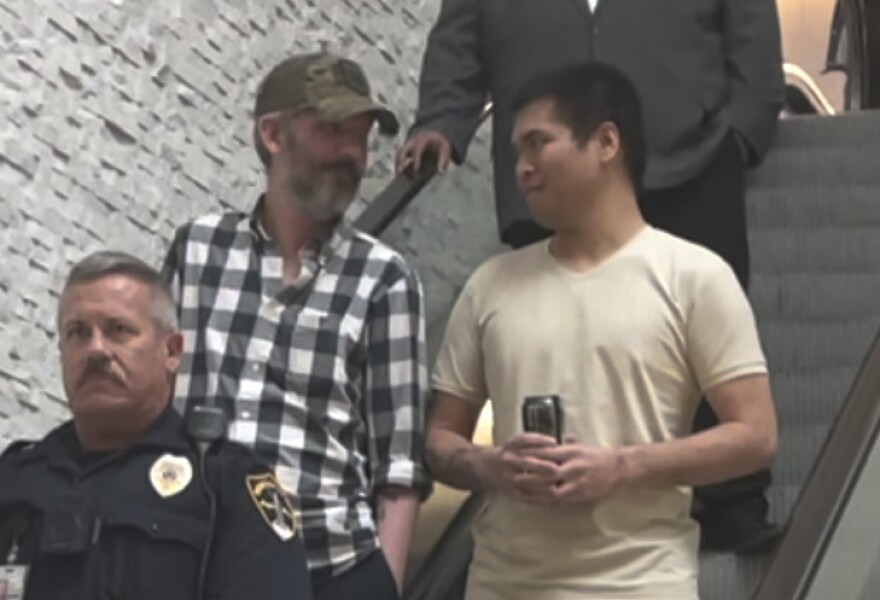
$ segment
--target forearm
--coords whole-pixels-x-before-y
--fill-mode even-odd
[[[380,545],[397,584],[398,590],[402,590],[405,574],[409,548],[419,511],[420,501],[419,493],[415,490],[396,486],[389,486],[381,490],[378,495],[376,504],[377,516],[377,528]]]
[[[736,422],[722,424],[706,431],[676,440],[654,444],[626,447],[619,451],[624,482],[645,485],[676,485],[699,486],[715,483],[751,473],[767,467],[771,463],[776,451],[776,436],[774,427],[755,427]]]
[[[427,462],[429,469],[436,480],[458,489],[481,492],[490,491],[491,483],[486,471],[486,464],[495,449],[477,445],[460,435],[450,431],[436,430],[430,432],[428,440]]]

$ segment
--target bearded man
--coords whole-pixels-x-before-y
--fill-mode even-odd
[[[230,417],[228,438],[251,447],[274,468],[281,485],[296,496],[316,600],[350,599],[369,589],[376,600],[399,598],[410,540],[420,502],[431,488],[423,463],[426,378],[422,290],[416,274],[397,252],[352,227],[343,214],[354,199],[367,162],[368,137],[375,123],[382,134],[395,134],[399,126],[395,115],[372,100],[369,83],[357,62],[325,53],[292,56],[274,67],[259,86],[255,107],[254,141],[267,175],[267,186],[251,212],[202,217],[178,230],[163,269],[177,299],[186,346],[175,393],[179,407],[189,407],[215,397]]]

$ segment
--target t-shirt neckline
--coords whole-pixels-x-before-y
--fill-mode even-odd
[[[622,257],[630,253],[632,249],[640,244],[641,240],[644,239],[655,229],[646,223],[628,240],[622,245],[600,262],[585,271],[576,271],[562,264],[551,252],[550,245],[553,238],[551,237],[542,242],[542,254],[555,271],[566,277],[577,279],[584,279],[594,277],[606,269],[612,264],[616,262]]]

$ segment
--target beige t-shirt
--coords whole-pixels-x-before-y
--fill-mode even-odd
[[[742,375],[767,373],[751,309],[729,266],[710,251],[647,226],[612,256],[585,273],[576,273],[557,263],[544,242],[490,259],[474,273],[460,296],[450,318],[433,379],[433,387],[479,405],[492,398],[494,417],[493,439],[497,445],[522,432],[521,403],[524,396],[555,393],[562,397],[565,433],[582,442],[608,448],[665,441],[689,435],[696,405],[703,391]],[[697,599],[696,579],[698,526],[690,518],[691,488],[628,486],[599,502],[550,510],[533,507],[500,495],[493,496],[474,526],[476,546],[468,583],[467,600]]]

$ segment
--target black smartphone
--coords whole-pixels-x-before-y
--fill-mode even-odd
[[[561,445],[563,428],[561,401],[560,397],[554,394],[544,395],[528,396],[524,398],[522,409],[523,429],[526,432],[538,433],[552,437]]]

